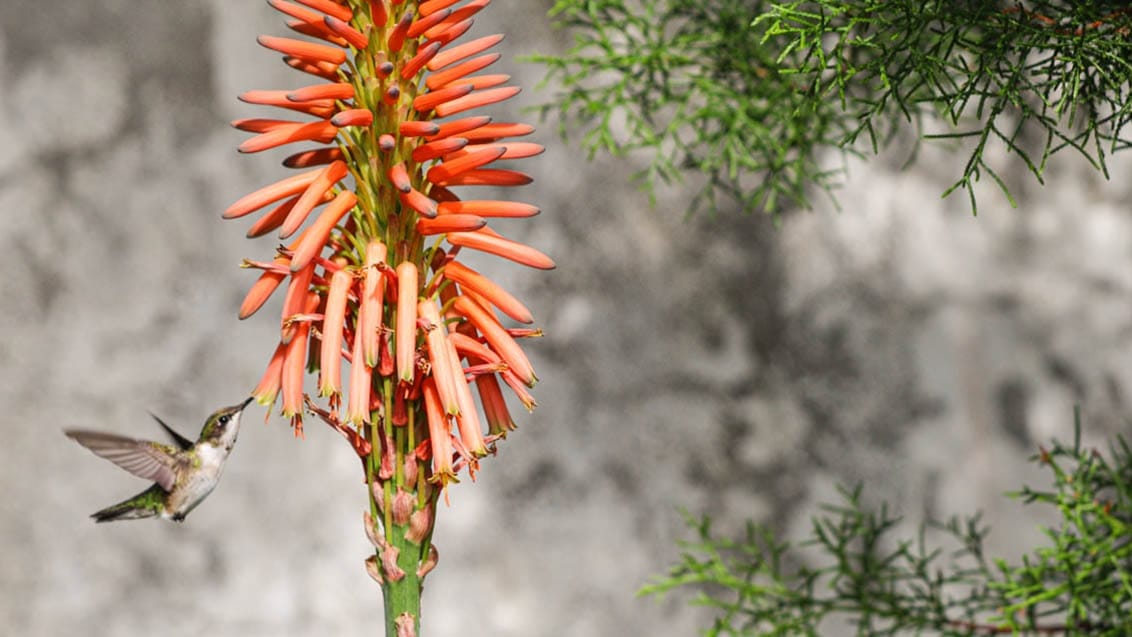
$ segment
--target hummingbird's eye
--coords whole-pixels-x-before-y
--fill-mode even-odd
[[[230,415],[224,414],[226,415],[222,415],[219,419],[219,423],[222,425],[227,425],[230,420]]]

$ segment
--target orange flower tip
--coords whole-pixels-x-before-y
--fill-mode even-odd
[[[472,231],[477,230],[485,226],[487,222],[484,218],[475,215],[453,214],[442,217],[419,219],[416,224],[416,229],[419,234],[427,236],[459,231]]]
[[[274,202],[303,191],[313,182],[324,169],[317,169],[292,176],[248,194],[238,200],[228,207],[222,214],[222,218],[229,219],[241,217]]]
[[[342,159],[343,155],[339,148],[332,147],[330,148],[325,148],[302,151],[289,156],[283,160],[282,165],[291,168],[299,168],[330,164],[336,160]]]
[[[463,135],[473,143],[493,141],[505,137],[519,137],[531,134],[535,130],[533,126],[527,124],[515,123],[498,123],[496,124],[489,124],[478,128]]]
[[[365,108],[355,108],[341,111],[332,117],[330,123],[339,128],[353,126],[359,126],[363,127],[371,125],[373,121],[373,112]]]
[[[389,50],[394,53],[400,51],[404,43],[409,28],[414,18],[413,11],[407,11],[398,23],[391,31],[387,42]]]
[[[367,49],[369,42],[368,37],[355,29],[345,21],[334,16],[329,15],[324,18],[324,23],[332,32],[341,37],[352,46],[356,49],[361,50]]]
[[[420,4],[419,9],[420,14],[424,16],[428,16],[434,13],[457,3],[461,0],[428,0]]]
[[[467,201],[447,201],[438,203],[438,211],[440,215],[466,213],[491,218],[523,218],[537,215],[541,212],[538,207],[524,203],[508,201],[474,200]]]
[[[448,242],[455,246],[460,246],[485,252],[499,256],[533,268],[548,270],[556,267],[552,259],[535,249],[520,243],[482,232],[455,232],[445,235]]]
[[[420,163],[441,157],[460,150],[467,146],[468,140],[464,138],[456,137],[446,137],[419,146],[412,151],[411,158],[416,162]]]
[[[381,63],[376,67],[375,72],[379,79],[384,79],[391,75],[395,69],[394,63],[387,61]]]
[[[447,160],[429,169],[426,176],[427,181],[436,184],[443,185],[456,176],[492,162],[503,156],[507,149],[502,146],[489,146],[469,153],[457,159]]]
[[[286,21],[286,25],[295,32],[326,41],[340,47],[346,47],[349,43],[345,39],[334,34],[316,17],[311,21],[300,19]],[[312,16],[318,16],[312,12]]]
[[[378,139],[378,148],[383,152],[392,152],[396,147],[396,140],[391,134],[381,134]]]
[[[520,87],[498,87],[474,92],[463,97],[439,104],[434,110],[437,117],[444,117],[468,110],[485,106],[503,101],[516,95],[521,91]]]
[[[402,69],[400,75],[402,79],[407,80],[415,76],[439,51],[441,47],[441,43],[433,42],[419,49],[415,56],[408,61]]]
[[[378,27],[384,27],[388,21],[388,11],[386,8],[384,0],[370,0],[369,2],[371,17],[373,24]]]
[[[345,82],[337,82],[333,83],[313,85],[291,91],[286,94],[286,98],[293,102],[305,102],[315,100],[345,100],[352,99],[355,95],[354,87],[350,84]]]
[[[493,119],[489,116],[471,116],[446,122],[440,125],[435,133],[426,136],[428,142],[438,141],[443,138],[461,135],[466,132],[489,124]]]
[[[504,39],[504,35],[496,34],[479,38],[448,50],[436,56],[428,65],[429,70],[436,71],[482,52],[496,45]]]
[[[412,191],[411,183],[404,163],[399,163],[390,168],[388,176],[394,187],[402,193],[408,193]]]
[[[400,193],[400,198],[403,204],[412,209],[422,216],[431,219],[437,217],[437,203],[422,193],[412,188],[409,193]]]
[[[382,101],[387,105],[392,105],[396,103],[399,98],[401,93],[399,87],[395,86],[391,86],[382,94]]]
[[[503,56],[499,53],[493,53],[470,59],[440,71],[432,72],[426,79],[426,86],[430,89],[435,89],[453,83],[493,64]]]
[[[349,21],[353,16],[353,12],[348,8],[338,3],[331,0],[295,0],[299,3],[321,12],[332,16],[344,21]]]
[[[343,64],[347,58],[344,50],[338,47],[288,38],[262,35],[257,37],[257,42],[264,47],[284,54],[315,61],[324,61],[336,64]]]
[[[406,36],[410,38],[416,38],[446,19],[452,14],[452,9],[443,9],[427,16],[423,16],[419,19],[415,20],[406,31]]]
[[[413,109],[422,113],[437,109],[440,105],[452,102],[469,95],[475,88],[470,84],[461,84],[434,91],[430,91],[413,99]]]
[[[449,21],[440,24],[424,34],[425,38],[429,41],[435,41],[446,45],[458,38],[468,31],[473,26],[474,21],[469,18],[453,24],[452,20],[464,10],[462,10],[454,12]],[[466,6],[472,6],[473,2]]]
[[[439,124],[431,121],[408,121],[400,124],[398,132],[403,136],[407,137],[430,136],[438,134],[442,128]]]
[[[300,122],[286,120],[259,118],[244,118],[231,121],[230,125],[235,128],[242,131],[256,133],[264,133],[279,127],[291,125],[300,124]]]
[[[462,172],[445,181],[443,185],[450,186],[520,186],[532,183],[533,177],[518,171],[502,169],[475,169]]]

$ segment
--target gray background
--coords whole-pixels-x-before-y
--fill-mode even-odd
[[[1132,330],[1132,243],[1127,160],[1116,160],[1108,183],[1074,157],[1057,162],[1041,190],[1003,155],[996,156],[1020,199],[1014,211],[990,185],[981,188],[982,214],[973,219],[961,198],[939,199],[961,157],[930,148],[913,171],[898,172],[903,150],[852,168],[840,205],[788,217],[778,229],[766,218],[731,213],[685,219],[686,191],[673,187],[654,210],[626,181],[641,159],[586,161],[577,147],[557,140],[551,121],[535,136],[549,151],[524,166],[538,181],[513,195],[545,211],[531,222],[502,224],[504,231],[555,256],[560,268],[545,274],[486,259],[478,262],[529,304],[549,336],[528,347],[541,378],[538,410],[485,466],[478,484],[455,487],[435,538],[443,556],[424,593],[427,635],[688,635],[706,619],[677,599],[638,599],[633,591],[677,557],[672,541],[685,535],[677,507],[715,514],[725,534],[752,516],[790,534],[804,531],[817,503],[834,498],[836,485],[859,480],[910,517],[986,511],[993,549],[1013,555],[1040,539],[1033,514],[999,494],[1045,476],[1024,461],[1042,440],[1069,434],[1073,403],[1084,403],[1090,442],[1126,428]],[[245,241],[246,222],[221,222],[219,212],[243,193],[283,176],[275,155],[242,157],[233,148],[244,137],[225,122],[260,112],[234,99],[243,89],[297,86],[307,81],[254,43],[256,33],[284,34],[281,18],[260,1],[181,2],[6,0],[0,3],[0,357],[3,437],[0,447],[0,632],[12,635],[380,635],[380,594],[361,568],[367,549],[360,522],[365,496],[350,449],[312,420],[305,443],[293,440],[285,424],[252,409],[221,487],[184,525],[150,522],[94,526],[86,515],[145,486],[63,438],[61,428],[79,426],[156,437],[147,409],[192,433],[213,407],[238,401],[257,380],[273,348],[279,299],[249,322],[237,322],[235,311],[254,274],[237,269],[241,257],[267,258],[275,240]],[[534,90],[542,69],[513,62],[515,55],[558,49],[567,41],[544,20],[548,2],[497,2],[479,21],[476,33],[506,32],[504,68],[527,90],[497,116],[550,97]]]

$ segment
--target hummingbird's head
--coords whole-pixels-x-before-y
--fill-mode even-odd
[[[250,397],[237,405],[222,408],[213,413],[207,420],[201,433],[201,439],[211,441],[218,446],[230,447],[234,444],[238,433],[240,416],[245,408],[254,399]]]

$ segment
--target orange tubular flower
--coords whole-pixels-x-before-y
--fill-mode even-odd
[[[512,387],[526,405],[534,406],[526,389],[537,381],[529,360],[502,320],[530,323],[534,316],[520,301],[484,275],[456,261],[462,249],[482,251],[537,269],[553,269],[554,261],[536,249],[505,238],[487,226],[492,219],[533,217],[540,211],[530,204],[499,200],[463,199],[479,185],[516,186],[532,180],[508,165],[543,152],[539,144],[513,140],[534,131],[526,124],[494,121],[490,112],[476,113],[519,93],[505,75],[481,73],[501,57],[491,50],[504,39],[498,34],[458,42],[490,0],[268,0],[267,4],[285,15],[293,37],[260,36],[259,43],[317,82],[294,90],[250,90],[239,97],[245,103],[280,108],[292,116],[240,118],[232,125],[251,134],[237,149],[249,154],[300,142],[283,166],[301,171],[240,198],[222,213],[227,220],[256,215],[246,232],[251,238],[277,230],[282,238],[296,236],[270,263],[247,263],[263,271],[240,307],[240,318],[251,316],[281,287],[284,291],[279,345],[254,396],[267,406],[283,395],[282,411],[300,432],[305,407],[346,437],[363,462],[382,532],[376,533],[374,566],[385,588],[417,587],[432,563],[431,528],[439,495],[464,468],[475,471],[478,461],[514,425],[500,391],[500,380]],[[419,608],[395,607],[386,630],[399,630],[416,621]],[[306,372],[319,373],[319,400],[302,394]],[[407,502],[415,527],[408,542]],[[344,397],[342,360],[350,364]],[[475,402],[467,375],[471,375],[481,400]],[[390,515],[396,497],[402,514]],[[392,595],[398,605],[413,595]]]

